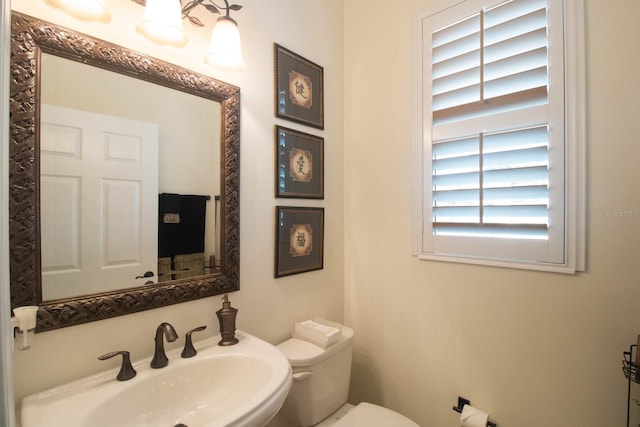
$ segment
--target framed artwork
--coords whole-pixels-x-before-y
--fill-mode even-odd
[[[275,111],[277,117],[312,126],[324,130],[323,73],[323,68],[312,62],[279,45],[274,43],[275,83]]]
[[[324,199],[324,138],[276,125],[275,130],[276,154],[276,197],[288,198]]]
[[[324,208],[276,206],[276,243],[275,278],[321,269],[323,268],[324,224]]]

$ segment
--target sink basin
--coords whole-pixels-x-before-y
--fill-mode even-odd
[[[218,346],[219,336],[195,343],[198,353],[195,357],[187,359],[180,358],[180,348],[167,352],[170,362],[166,368],[152,370],[147,359],[134,364],[138,376],[128,381],[120,382],[115,379],[118,369],[114,369],[29,396],[22,401],[20,415],[22,427],[38,427],[50,425],[94,427],[135,426],[171,427],[181,425],[192,427],[211,426],[264,426],[282,406],[291,385],[291,369],[288,360],[277,348],[251,335],[238,331],[236,335],[240,342],[232,346]]]

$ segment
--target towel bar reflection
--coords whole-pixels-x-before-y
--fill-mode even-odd
[[[204,195],[206,196],[202,196],[208,201],[210,201],[212,198],[212,196],[210,195]],[[214,201],[219,201],[220,199],[220,195],[216,195],[213,197],[216,200]],[[175,193],[160,193],[163,195],[170,195]]]
[[[458,397],[458,404],[452,408],[455,412],[462,413],[463,407],[466,405],[470,405],[470,401],[469,400],[462,397]],[[488,420],[487,425],[489,427],[497,427],[496,423],[489,421]]]

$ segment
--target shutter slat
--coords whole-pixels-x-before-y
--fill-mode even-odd
[[[480,220],[479,211],[478,207],[434,207],[433,220],[434,224],[443,223],[459,223],[478,224]]]
[[[528,90],[538,88],[546,88],[547,80],[547,71],[546,66],[512,75],[486,82],[484,86],[485,102],[489,101],[494,98],[515,93],[522,93]]]
[[[439,208],[442,207],[464,207],[479,206],[479,192],[476,185],[476,189],[467,190],[445,191],[438,191],[434,192],[434,206]]]
[[[541,28],[541,29],[521,35],[515,38],[507,40],[491,45],[485,45],[484,50],[484,63],[490,63],[495,62],[506,58],[518,55],[524,52],[532,51],[547,46],[546,28]]]
[[[483,185],[485,189],[490,188],[518,187],[525,186],[548,186],[548,170],[546,166],[540,166],[536,167],[522,168],[514,170],[504,170],[488,171],[483,174]]]
[[[474,85],[462,88],[438,95],[433,97],[433,105],[434,111],[458,111],[451,109],[455,109],[469,105],[476,105],[480,99],[480,92],[479,90],[480,84]]]
[[[457,174],[463,174],[475,171],[476,175],[479,171],[479,162],[477,154],[476,156],[470,156],[456,157],[433,161],[433,176],[439,176]]]
[[[434,96],[440,95],[446,93],[450,93],[459,89],[472,86],[478,88],[480,83],[479,76],[479,67],[473,67],[475,68],[468,69],[433,80],[433,92]],[[477,97],[478,101],[479,97]]]
[[[547,67],[548,62],[547,51],[547,47],[540,47],[540,48],[524,52],[518,55],[514,55],[494,62],[485,63],[484,68],[485,81],[491,81],[503,77],[520,73],[538,68]]]
[[[510,1],[499,4],[494,7],[485,10],[484,22],[487,29],[515,19],[519,17],[529,15],[541,9],[545,8],[546,4],[546,0],[522,0],[520,1]]]
[[[485,29],[484,36],[485,45],[487,46],[518,37],[524,34],[534,32],[544,28],[546,34],[546,10],[542,8],[530,12],[530,13],[500,22],[492,21],[491,11],[486,12],[484,18]]]
[[[536,205],[532,206],[513,206],[491,207],[484,207],[484,214],[483,223],[488,224],[492,223],[497,224],[533,224],[546,225],[548,222],[548,215],[546,206],[540,205]]]
[[[549,139],[548,130],[546,126],[538,126],[529,128],[521,129],[489,134],[484,134],[483,149],[484,153],[490,153],[532,148],[539,147],[547,147]]]
[[[478,83],[479,81],[479,75],[480,53],[479,46],[474,50],[466,53],[449,59],[432,64],[432,78],[436,81],[439,79],[449,76],[459,74],[465,71],[472,70],[476,70],[478,73]]]
[[[544,147],[489,154],[483,156],[483,171],[498,170],[508,170],[544,166],[548,164],[548,149]]]
[[[485,189],[483,199],[483,206],[506,206],[510,205],[517,206],[533,205],[546,207],[548,204],[548,190],[546,186],[524,186],[522,187],[509,187]]]
[[[479,155],[479,144],[477,136],[472,138],[468,138],[443,141],[434,141],[434,145],[432,151],[433,160],[455,157],[461,157],[471,155]]]
[[[502,170],[485,172],[483,175],[483,189],[544,186],[548,188],[548,171],[546,166],[541,166],[512,170]],[[477,173],[464,173],[460,174],[438,175],[433,177],[432,184],[434,194],[439,194],[440,192],[460,190],[475,189],[479,188],[479,178]]]
[[[480,46],[479,39],[480,41],[479,27],[476,27],[476,32],[452,41],[444,45],[434,48],[432,52],[432,60],[434,64],[449,60],[453,58],[461,56],[470,52],[477,51]]]
[[[436,49],[460,39],[475,33],[478,33],[480,18],[478,12],[466,18],[433,32],[432,37],[432,49]]]
[[[435,194],[439,194],[439,192],[472,189],[479,189],[479,177],[477,171],[470,173],[463,173],[444,175],[434,175],[432,181],[432,185],[434,193],[434,198],[436,198]]]

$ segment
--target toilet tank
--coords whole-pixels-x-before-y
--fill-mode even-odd
[[[350,379],[353,342],[353,330],[342,326],[342,335],[338,341],[325,348],[297,338],[292,338],[276,346],[286,355],[292,365],[293,377],[293,384],[282,408],[281,413],[293,424],[297,426],[311,426],[316,424],[338,409],[347,401]]]

